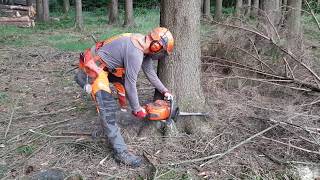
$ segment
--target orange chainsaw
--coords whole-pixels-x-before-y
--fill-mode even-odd
[[[198,112],[181,112],[179,111],[179,107],[175,107],[175,104],[173,98],[169,98],[171,99],[161,100],[157,100],[154,102],[146,104],[144,107],[146,109],[147,115],[147,119],[151,121],[158,121],[165,122],[169,124],[172,123],[175,118],[179,116],[208,116],[209,114],[210,113]]]

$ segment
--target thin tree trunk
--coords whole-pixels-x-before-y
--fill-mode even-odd
[[[287,19],[288,35],[287,33],[288,45],[288,49],[291,50],[297,46],[300,41],[301,33],[301,14],[302,0],[288,0],[288,6],[289,6]]]
[[[285,13],[286,12],[288,8],[287,9],[288,1],[286,0],[282,0],[282,7],[281,8],[284,15]]]
[[[43,0],[43,21],[47,22],[48,20],[49,22],[49,0]]]
[[[319,8],[320,6],[320,0],[317,0],[317,4]]]
[[[251,12],[251,0],[246,0],[245,12],[245,16],[250,16]]]
[[[109,4],[109,19],[108,24],[117,24],[118,22],[118,0],[111,0]]]
[[[243,4],[243,0],[237,0],[236,2],[235,15],[236,17],[240,17],[241,15],[242,8]]]
[[[36,0],[36,20],[39,21],[43,21],[43,5],[42,0]]]
[[[223,0],[216,0],[215,13],[215,18],[216,20],[220,20],[222,16],[222,4]]]
[[[203,14],[204,18],[212,19],[212,17],[210,11],[210,0],[204,0],[203,5]]]
[[[63,10],[64,14],[66,14],[67,15],[69,11],[70,7],[70,3],[69,0],[63,0]]]
[[[200,11],[199,11],[201,3],[199,0],[162,0],[166,8],[162,9],[164,14],[165,14],[163,22],[164,27],[166,27],[172,32],[175,39],[175,44],[176,44],[173,55],[169,56],[167,61],[159,61],[158,73],[161,80],[171,92],[175,95],[176,101],[182,111],[202,111],[204,106],[204,97],[201,86],[200,73],[201,68],[200,67],[201,62],[200,58],[201,54],[200,49]],[[178,126],[183,128],[187,132],[192,133],[197,131],[203,124],[198,118],[192,117],[187,117],[178,122]]]
[[[83,24],[82,8],[82,4],[81,0],[75,0],[76,6],[76,14],[75,27],[77,30],[82,31],[84,27]]]
[[[277,29],[281,16],[281,11],[279,5],[279,0],[264,0],[262,5],[263,9],[262,8],[263,12],[261,14],[262,17],[264,17],[264,22],[268,36],[275,40],[277,39]]]
[[[251,16],[253,17],[257,17],[258,16],[259,8],[259,0],[253,0],[253,3],[251,12]]]
[[[125,27],[129,27],[134,26],[133,8],[133,0],[126,0],[125,3],[125,14],[124,25]]]
[[[27,6],[32,6],[32,0],[27,0],[26,3]]]

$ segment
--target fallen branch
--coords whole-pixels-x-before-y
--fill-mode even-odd
[[[243,27],[241,27],[233,25],[220,23],[221,22],[212,21],[212,23],[213,23],[224,26],[230,27],[247,31],[257,35],[267,40],[276,47],[284,53],[288,55],[295,61],[302,66],[308,71],[320,82],[320,77],[312,70],[305,64],[297,58],[294,54],[283,48],[279,45],[274,42],[271,38],[265,35],[254,30]]]
[[[280,124],[276,124],[272,126],[271,126],[268,128],[250,137],[236,145],[226,151],[219,156],[218,157],[218,158],[211,160],[208,161],[200,165],[200,167],[202,167],[208,164],[210,164],[220,159],[231,152],[235,149],[249,142],[253,139],[261,135],[274,128],[278,126]]]
[[[15,111],[15,107],[17,103],[17,100],[15,100],[14,105],[13,105],[11,113],[9,122],[5,132],[4,138],[6,138],[8,133],[10,129],[11,123],[12,125],[13,115]]]
[[[314,154],[319,155],[320,155],[320,152],[318,152],[302,148],[291,144],[285,143],[280,141],[265,137],[266,136],[263,136],[260,138],[271,141],[284,145],[288,146],[295,149],[300,150],[305,152]]]
[[[42,113],[36,114],[25,116],[23,116],[15,118],[15,120],[23,119],[27,118],[31,118],[44,116],[48,116],[57,114],[62,112],[66,112],[76,109],[76,107],[73,107],[69,108],[59,109],[59,110],[47,113]]]
[[[315,16],[314,12],[309,3],[308,0],[305,0],[305,1],[307,5],[309,10],[310,10],[311,14],[313,17],[313,18],[315,21],[319,30],[320,30],[320,24],[317,18],[316,19],[316,14]]]

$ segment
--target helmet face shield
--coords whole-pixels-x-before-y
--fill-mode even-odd
[[[174,44],[174,40],[172,35],[170,31],[166,28],[162,27],[160,27],[153,29],[149,34],[152,39],[157,42],[161,45],[161,49],[158,50],[162,50],[166,51],[167,55],[170,55],[173,51]],[[153,52],[155,52],[154,50]]]

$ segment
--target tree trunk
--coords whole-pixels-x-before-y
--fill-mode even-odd
[[[118,22],[118,0],[111,0],[109,4],[109,19],[108,24],[117,24]]]
[[[200,58],[201,54],[200,49],[200,11],[199,11],[201,3],[199,0],[162,0],[166,8],[162,9],[162,10],[165,15],[163,21],[162,20],[164,27],[166,27],[172,32],[175,39],[175,49],[173,55],[169,56],[167,61],[159,61],[158,75],[167,88],[175,95],[176,102],[182,111],[203,111],[204,103],[204,97],[201,86],[200,72],[201,70],[200,66],[201,62]],[[188,133],[193,133],[199,130],[201,123],[198,118],[192,117],[186,117],[178,122],[178,126],[180,127]]]
[[[297,46],[300,41],[301,33],[301,14],[302,0],[288,0],[288,7],[289,5],[287,20],[288,33],[287,34],[288,45],[288,49],[291,50]]]
[[[243,0],[237,0],[236,2],[235,15],[236,17],[240,17],[241,16],[241,12],[243,3]]]
[[[43,5],[42,0],[36,0],[36,20],[39,21],[43,21]]]
[[[210,11],[210,0],[204,0],[203,3],[203,14],[204,18],[212,19],[212,17]]]
[[[222,0],[216,0],[215,13],[215,18],[216,20],[220,20],[222,16]]]
[[[27,6],[32,6],[32,0],[27,0],[26,3]]]
[[[251,12],[251,0],[246,0],[245,12],[245,16],[250,16]]]
[[[320,0],[317,0],[317,4],[319,8],[320,6]]]
[[[47,22],[48,20],[49,22],[49,0],[43,0],[43,21]]]
[[[69,11],[70,7],[70,3],[69,0],[63,0],[63,11],[65,15],[67,15]]]
[[[253,3],[251,12],[251,16],[253,17],[257,17],[259,10],[259,0],[253,0]]]
[[[277,36],[277,27],[278,27],[281,16],[281,13],[279,5],[279,0],[264,0],[263,3],[262,7],[263,12],[262,12],[261,16],[264,17],[264,23],[268,36],[276,40]]]
[[[282,5],[281,9],[284,15],[285,13],[286,15],[286,12],[288,8],[287,7],[288,5],[288,1],[286,0],[282,0]]]
[[[129,27],[134,26],[133,8],[133,0],[126,0],[125,3],[125,14],[124,25],[125,27]]]
[[[76,6],[76,14],[75,27],[77,30],[82,31],[84,27],[83,28],[83,23],[82,8],[82,4],[81,0],[75,0]]]

